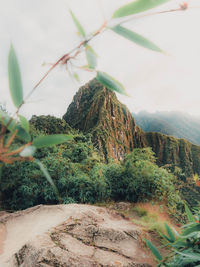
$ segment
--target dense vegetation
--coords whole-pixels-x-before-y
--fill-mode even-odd
[[[32,135],[43,134],[62,133],[73,133],[74,139],[65,144],[48,148],[39,149],[35,155],[47,168],[57,188],[58,192],[54,191],[38,167],[34,162],[20,162],[10,165],[5,165],[3,169],[1,188],[3,204],[4,208],[11,210],[25,209],[25,208],[39,204],[74,203],[92,203],[113,200],[117,201],[122,200],[135,202],[140,201],[147,201],[151,200],[165,202],[168,206],[172,213],[177,209],[182,210],[182,201],[178,193],[175,188],[176,180],[175,176],[170,173],[166,170],[158,167],[155,163],[155,158],[150,148],[138,149],[134,149],[132,153],[128,154],[122,162],[111,162],[106,164],[92,144],[90,134],[85,135],[78,131],[70,128],[65,121],[49,116],[42,116],[38,117],[34,116],[31,120]]]

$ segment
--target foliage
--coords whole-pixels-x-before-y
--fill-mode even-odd
[[[180,234],[175,231],[175,229],[171,229],[167,224],[165,224],[167,235],[162,236],[168,241],[167,245],[171,250],[171,254],[164,258],[159,256],[160,254],[157,248],[151,244],[146,239],[146,243],[159,262],[158,266],[182,267],[190,267],[199,266],[200,262],[200,216],[199,209],[196,213],[194,217],[186,204],[185,209],[188,221],[188,223],[182,227],[182,230]]]
[[[113,163],[105,164],[94,148],[91,141],[91,136],[79,133],[72,141],[62,145],[39,149],[35,152],[35,156],[40,160],[39,169],[36,161],[20,163],[16,163],[11,166],[7,165],[3,167],[1,191],[4,204],[6,209],[22,209],[42,203],[51,204],[61,201],[64,203],[70,202],[87,203],[93,203],[109,200],[125,200],[133,202],[149,200],[162,201],[168,203],[170,212],[174,212],[177,207],[180,209],[181,205],[181,200],[174,187],[175,177],[163,169],[154,164],[155,160],[152,152],[149,148],[145,149],[135,149],[120,163]],[[48,172],[46,175],[47,181],[43,179],[43,175],[40,169],[42,169],[41,164],[47,168]],[[52,176],[52,181],[48,178]],[[51,185],[54,186],[52,191]]]
[[[60,119],[53,116],[47,115],[49,116],[40,115],[42,116],[36,116],[34,115],[29,122],[32,127],[33,127],[40,132],[47,135],[56,134],[62,134],[75,133],[72,129],[65,121],[65,120]]]
[[[114,200],[124,200],[133,202],[142,201],[147,201],[151,199],[167,202],[171,213],[174,213],[178,207],[181,213],[182,201],[179,195],[174,186],[176,179],[174,176],[163,169],[158,167],[155,163],[155,158],[150,148],[145,149],[134,149],[133,152],[127,155],[122,165],[116,164],[108,164],[105,173],[106,178],[109,185],[111,189],[111,195]]]
[[[111,196],[106,184],[104,175],[102,171],[104,165],[93,147],[89,136],[84,136],[79,133],[74,141],[63,145],[40,149],[37,150],[35,156],[40,159],[40,163],[47,168],[49,174],[53,181],[43,180],[43,174],[39,168],[35,161],[21,163],[17,162],[11,165],[5,165],[3,169],[1,188],[4,208],[12,210],[24,209],[28,207],[40,204],[55,204],[61,201],[64,203],[72,203],[76,202],[85,203],[93,203],[98,201],[100,202],[109,198]],[[57,187],[52,189],[52,185]]]

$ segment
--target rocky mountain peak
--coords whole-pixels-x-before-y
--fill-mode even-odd
[[[95,79],[82,87],[81,87],[75,96],[66,113],[63,117],[72,128],[75,128],[87,133],[91,133],[93,137],[93,141],[98,149],[99,149],[107,161],[109,157],[116,159],[121,160],[127,152],[129,152],[135,147],[141,147],[145,145],[141,141],[141,130],[136,124],[134,119],[126,106],[119,102],[114,92],[108,90]]]

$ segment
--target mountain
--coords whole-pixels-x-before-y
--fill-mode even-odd
[[[116,97],[115,93],[102,86],[99,82],[93,80],[81,88],[74,97],[73,101],[69,106],[67,112],[63,117],[66,122],[73,128],[78,129],[86,133],[91,133],[92,135],[93,142],[105,158],[107,162],[109,158],[115,158],[121,160],[127,152],[130,152],[133,148],[140,147],[144,147],[144,141],[142,138],[142,133],[140,128],[136,125],[135,121],[126,106],[121,104]]]
[[[135,148],[151,147],[157,158],[157,163],[159,166],[168,165],[180,167],[186,175],[190,176],[196,173],[200,173],[200,147],[189,142],[183,139],[179,139],[159,133],[152,132],[146,133],[137,126],[134,118],[126,106],[119,102],[114,92],[112,92],[103,86],[95,79],[82,87],[81,87],[74,97],[72,102],[68,108],[66,113],[63,117],[66,122],[73,128],[78,129],[86,133],[91,133],[94,145],[96,146],[107,162],[111,160],[120,160],[124,158],[125,154],[131,151]]]
[[[161,112],[151,113],[144,111],[142,111],[137,114],[133,114],[137,124],[146,132],[159,132],[164,134],[173,136],[179,138],[183,138],[195,144],[200,145],[200,119],[199,117],[191,116],[191,115],[179,112]]]

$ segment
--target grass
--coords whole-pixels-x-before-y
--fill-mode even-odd
[[[165,223],[173,227],[177,230],[178,230],[176,225],[174,223],[169,217],[166,206],[160,204],[146,203],[136,203],[128,210],[127,211],[123,211],[123,214],[127,217],[134,223],[142,227],[145,231],[149,232],[153,232],[160,237],[161,237],[160,233],[166,235],[166,230],[164,224]]]
[[[129,209],[125,210],[116,210],[124,216],[129,219],[135,224],[142,227],[145,232],[148,232],[154,234],[159,238],[162,239],[161,233],[166,235],[165,223],[179,231],[179,229],[176,224],[172,221],[168,214],[166,206],[162,204],[158,204],[147,202],[149,203],[132,203]],[[101,203],[97,203],[99,204],[96,206],[106,207],[108,208],[113,206],[116,202],[105,202]]]

